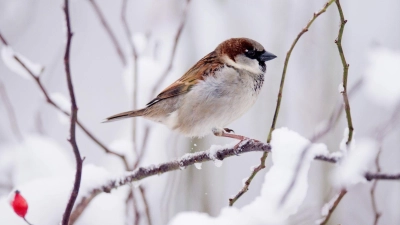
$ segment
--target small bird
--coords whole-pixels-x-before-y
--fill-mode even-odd
[[[155,98],[147,104],[145,108],[137,110],[125,112],[108,117],[104,122],[108,122],[126,118],[142,116],[147,119],[161,123],[172,129],[189,137],[202,137],[208,134],[212,133],[217,136],[227,137],[244,140],[244,136],[233,134],[233,130],[224,127],[244,114],[255,102],[258,96],[264,81],[264,75],[266,72],[266,66],[265,62],[277,58],[274,54],[267,52],[262,45],[252,39],[244,38],[232,38],[223,42],[213,51],[200,60],[180,78],[165,89]]]

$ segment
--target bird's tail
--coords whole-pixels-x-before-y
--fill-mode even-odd
[[[127,118],[134,117],[143,116],[145,112],[146,109],[139,109],[141,110],[137,110],[125,112],[114,115],[107,118],[103,121],[103,123],[116,121],[119,120]]]

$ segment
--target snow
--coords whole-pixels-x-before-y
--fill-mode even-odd
[[[391,106],[397,103],[400,99],[400,52],[381,47],[372,49],[368,55],[369,63],[370,63],[366,70],[365,81],[365,88],[367,96],[378,104],[385,106]]]
[[[8,177],[7,173],[10,172],[12,179],[12,183],[18,185],[40,178],[49,177],[62,176],[68,173],[73,168],[74,168],[70,157],[66,154],[66,150],[62,148],[59,144],[50,138],[37,135],[30,135],[25,138],[22,143],[4,145],[0,146],[0,168],[4,167],[9,168],[5,170],[1,169],[0,177]]]
[[[353,137],[351,141],[348,146],[346,143],[348,139],[349,131],[348,127],[346,127],[344,131],[342,141],[341,139],[340,145],[339,147],[343,155],[346,155],[350,149],[354,149],[355,144],[356,146],[356,141],[354,137],[355,137],[355,132],[353,132]]]
[[[22,55],[16,52],[9,46],[3,46],[1,53],[2,59],[5,65],[13,72],[17,74],[26,79],[31,79],[32,77],[31,76],[25,69],[13,56],[17,56],[25,65],[28,68],[34,73],[34,75],[38,76],[44,68],[43,66],[32,62],[28,59]]]
[[[183,225],[189,223],[195,225],[199,224],[218,225],[237,225],[281,224],[291,215],[295,214],[302,203],[306,195],[308,186],[307,178],[310,165],[316,155],[322,154],[327,155],[328,151],[325,145],[321,144],[313,144],[307,152],[299,172],[296,183],[286,202],[280,206],[280,202],[284,194],[290,183],[297,166],[299,158],[303,150],[310,142],[295,132],[285,128],[281,128],[274,131],[272,135],[272,157],[273,165],[266,175],[260,194],[254,201],[240,209],[232,207],[224,207],[218,217],[211,217],[205,213],[191,212],[184,212],[179,214],[169,222],[170,225]]]
[[[50,94],[50,99],[56,103],[62,110],[67,112],[70,113],[71,107],[71,103],[67,98],[66,96],[61,93],[57,92]],[[70,120],[68,116],[61,112],[57,112],[57,113],[60,123],[65,125],[70,123]]]
[[[203,169],[202,168],[202,163],[194,163],[195,167],[199,170]]]
[[[208,151],[209,151],[209,156],[213,161],[215,166],[217,167],[221,167],[223,163],[223,161],[218,159],[216,153],[221,150],[224,149],[233,148],[237,143],[235,142],[233,142],[222,146],[220,145],[212,145]]]
[[[343,93],[344,92],[344,88],[343,83],[340,83],[338,87],[338,91],[339,93]]]
[[[315,221],[315,224],[321,224],[325,219],[329,212],[329,211],[333,206],[336,200],[339,198],[340,194],[336,194],[330,201],[325,204],[324,205],[321,209],[321,216],[323,216],[319,219]]]
[[[375,141],[368,139],[362,139],[358,140],[357,144],[352,146],[348,153],[341,162],[339,166],[333,171],[333,181],[334,185],[338,188],[348,188],[358,183],[362,182],[366,182],[364,175],[372,165],[378,152],[378,145]]]
[[[75,170],[70,170],[68,175],[64,176],[41,178],[16,187],[28,202],[29,208],[26,218],[34,224],[44,224],[42,225],[58,224],[61,219],[72,188]],[[79,225],[88,224],[111,224],[124,225],[125,211],[124,196],[113,193],[111,194],[104,194],[96,197],[79,219],[75,224]],[[78,203],[82,196],[87,195],[91,189],[103,184],[109,180],[111,176],[105,169],[91,165],[85,165],[83,169],[81,188],[77,199]],[[15,225],[24,224],[26,223],[14,213],[8,202],[7,198],[3,197],[0,201],[0,224],[11,224]]]

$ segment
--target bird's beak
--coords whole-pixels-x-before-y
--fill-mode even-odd
[[[260,56],[260,60],[263,61],[268,61],[273,59],[277,57],[277,56],[273,54],[266,51],[261,55]]]

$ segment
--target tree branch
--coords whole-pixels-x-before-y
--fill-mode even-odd
[[[286,55],[285,61],[281,78],[280,86],[277,99],[277,103],[271,127],[267,139],[267,143],[270,143],[272,136],[272,132],[274,131],[279,113],[283,92],[283,90],[287,69],[290,57],[293,50],[299,40],[303,34],[307,32],[310,27],[317,17],[324,13],[329,6],[335,1],[333,0],[329,0],[323,7],[321,10],[316,13],[314,13],[312,18],[296,37]],[[245,182],[244,186],[234,197],[229,199],[229,205],[232,206],[244,193],[248,191],[248,188],[253,179],[259,171],[265,168],[265,163],[268,153],[265,151],[260,159],[260,164],[254,169],[249,177]]]
[[[93,189],[90,193],[90,197],[83,197],[83,200],[81,202],[85,199],[91,199],[95,196],[103,192],[109,193],[111,190],[130,183],[132,182],[141,180],[150,176],[157,175],[176,170],[181,170],[187,167],[196,163],[200,163],[210,161],[218,160],[222,160],[229,157],[241,154],[251,152],[260,152],[258,151],[266,152],[270,152],[270,145],[265,143],[260,142],[256,140],[251,139],[244,142],[238,149],[232,148],[226,148],[211,152],[209,151],[205,151],[193,153],[189,153],[176,160],[164,163],[154,166],[154,165],[146,167],[140,167],[129,173],[120,178],[109,181],[108,183],[100,187]]]
[[[374,180],[372,186],[370,190],[371,201],[372,207],[374,214],[374,225],[377,225],[380,217],[381,217],[382,213],[378,211],[378,210],[375,193],[378,181],[379,180]],[[382,150],[382,146],[380,146],[379,150],[375,159],[375,163],[377,171],[377,173],[379,173],[381,172],[381,168],[379,163],[380,155]]]
[[[168,65],[164,72],[163,72],[161,76],[154,87],[153,87],[151,96],[155,96],[160,87],[160,85],[162,85],[164,80],[167,78],[172,68],[174,59],[175,58],[177,46],[182,32],[185,24],[189,7],[190,1],[192,0],[186,0],[187,2],[185,8],[183,12],[183,16],[179,27],[175,36],[175,37],[171,54],[171,56],[169,59]]]
[[[348,138],[346,145],[349,145],[352,139],[354,127],[353,126],[351,114],[349,101],[347,93],[347,87],[348,73],[349,65],[346,60],[342,46],[342,38],[345,24],[348,22],[344,19],[344,15],[339,0],[336,0],[335,2],[337,6],[341,21],[338,36],[335,42],[338,48],[339,54],[342,62],[343,68],[343,89],[342,93],[345,106],[345,109],[348,126],[349,131]]]
[[[55,102],[51,99],[46,89],[42,83],[40,79],[40,76],[35,75],[30,68],[29,68],[21,61],[17,55],[14,55],[14,59],[30,74],[36,83],[43,94],[45,98],[47,103],[51,105],[59,111],[65,115],[69,117],[71,116],[70,112],[64,110]],[[101,148],[108,154],[114,155],[120,158],[123,162],[125,166],[129,166],[125,156],[121,154],[114,152],[109,149],[99,140],[77,119],[77,124],[87,136]],[[0,32],[1,39],[4,45],[7,43],[3,36],[2,36]]]
[[[346,190],[342,190],[339,195],[335,196],[336,199],[334,200],[333,204],[329,206],[329,210],[328,213],[322,220],[319,224],[322,225],[328,224],[327,223],[333,212],[336,208],[341,200],[347,192]]]
[[[115,35],[111,29],[104,16],[100,9],[95,0],[87,0],[90,2],[94,9],[96,14],[102,25],[106,31],[106,32],[110,38],[121,61],[124,66],[127,64],[125,56]]]
[[[344,27],[347,22],[348,21],[344,18],[344,14],[340,2],[340,0],[336,0],[335,3],[336,3],[340,18],[340,27],[337,39],[335,40],[342,63],[343,67],[343,89],[342,94],[345,107],[346,117],[349,131],[348,136],[346,143],[348,147],[352,139],[354,129],[351,116],[349,99],[347,93],[347,87],[348,73],[349,65],[346,60],[345,57],[342,45],[342,39],[343,35]],[[338,198],[333,206],[330,210],[322,225],[325,225],[328,221],[331,215],[336,208],[339,203],[347,192],[344,188],[340,194]]]
[[[70,216],[76,199],[78,195],[81,181],[83,160],[82,160],[76,141],[76,136],[77,110],[78,110],[74,93],[74,90],[72,82],[70,67],[70,51],[72,36],[70,20],[69,13],[69,0],[64,0],[64,8],[65,18],[67,26],[67,40],[65,53],[64,58],[64,62],[67,81],[71,102],[70,132],[69,141],[72,147],[75,156],[76,164],[76,168],[75,179],[72,191],[62,218],[62,225],[68,225]]]

